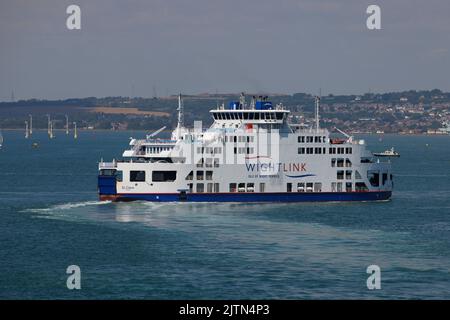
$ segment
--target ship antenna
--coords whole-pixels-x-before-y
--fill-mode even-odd
[[[315,98],[315,116],[316,128],[316,132],[318,132],[320,127],[319,124],[319,114],[320,102],[320,98],[321,97],[317,96]]]
[[[178,121],[177,128],[179,129],[184,126],[184,118],[183,105],[183,101],[180,93],[178,97]]]
[[[176,130],[172,132],[172,138],[173,140],[177,140],[180,138],[184,124],[183,102],[181,94],[181,92],[178,96],[178,109],[177,107],[178,113],[178,121]]]

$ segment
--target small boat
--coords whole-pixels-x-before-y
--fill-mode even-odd
[[[39,144],[37,142],[33,142],[32,144],[32,148],[39,148]]]
[[[393,147],[389,150],[386,150],[382,152],[378,153],[374,153],[373,155],[379,157],[400,157],[400,154],[396,151],[395,151]]]

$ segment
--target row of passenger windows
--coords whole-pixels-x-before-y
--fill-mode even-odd
[[[212,117],[216,120],[283,120],[283,112],[214,112]]]
[[[196,166],[199,167],[219,167],[219,158],[202,158],[197,162]]]
[[[344,186],[345,188],[345,192],[352,192],[353,190],[353,183],[351,182],[344,182],[346,183],[340,182],[332,182],[331,185],[331,191],[334,192],[344,192]],[[363,182],[357,182],[354,184],[355,190],[353,191],[359,192],[368,191],[368,189],[365,183]]]
[[[297,190],[293,189],[293,183],[287,183],[287,192],[322,192],[322,183],[318,182],[319,183],[305,182],[298,182],[297,185]],[[331,187],[331,192],[343,192],[343,188],[344,184],[343,182],[332,182]],[[361,192],[362,191],[368,191],[368,188],[364,182],[355,182],[355,191]],[[353,192],[353,182],[345,182],[345,192]]]
[[[172,150],[172,147],[146,147],[147,153],[151,154],[155,154],[159,153],[163,151],[168,151]]]
[[[298,150],[298,154],[326,154],[326,148],[324,147],[299,147]],[[343,148],[337,148],[333,147],[333,148],[330,147],[328,151],[330,155],[331,154],[342,154],[352,154],[352,149],[351,147]]]
[[[205,147],[207,148],[199,147],[198,146],[197,152],[199,153],[212,154],[212,155],[216,154],[220,154],[222,150],[222,148],[213,148]],[[254,148],[252,147],[234,147],[234,154],[253,154],[254,152]],[[213,163],[212,160],[212,159],[206,159],[206,163],[208,163],[208,160],[210,160],[211,165]],[[218,158],[217,160],[217,166],[218,164]],[[205,149],[203,152],[202,149]],[[220,150],[215,150],[218,149]]]
[[[254,148],[252,147],[238,147],[240,148],[234,147],[234,154],[253,154],[254,152]]]
[[[324,147],[315,147],[317,148],[310,147],[304,148],[306,147],[302,147],[298,148],[298,154],[325,154],[326,152],[326,148]]]
[[[331,192],[353,192],[351,191],[361,192],[370,190],[364,182],[357,182],[354,184],[351,182],[331,182]],[[301,182],[296,184],[296,189],[293,183],[287,183],[286,188],[286,192],[322,192],[322,183],[318,182],[314,183],[312,182]],[[200,193],[216,193],[220,192],[220,188],[219,183],[207,183],[205,188],[205,183],[195,183],[197,184],[189,183],[189,192],[191,193],[195,192]],[[228,192],[234,193],[255,192],[255,183],[230,183]],[[265,183],[260,183],[259,192],[265,192]],[[355,189],[353,191],[353,185]]]
[[[156,182],[172,182],[176,180],[177,171],[152,171],[152,177],[151,181]],[[129,181],[132,182],[145,182],[146,180],[146,172],[144,171],[139,171],[133,170],[129,172]],[[122,171],[117,171],[116,173],[116,177],[117,181],[123,181],[123,175]]]
[[[209,193],[216,193],[220,192],[219,185],[219,183],[207,183],[206,186],[206,192]],[[195,186],[195,192],[200,193],[204,193],[205,191],[205,184],[203,183],[196,183]],[[189,192],[192,193],[194,192],[194,185],[195,184],[191,183],[189,185]]]
[[[229,183],[229,187],[228,191],[233,193],[238,192],[255,192],[255,183]],[[210,193],[215,191],[215,193],[220,192],[219,183],[206,183],[206,192]],[[204,183],[195,183],[195,192],[201,193],[205,192]],[[259,183],[259,192],[265,192],[265,183]],[[190,182],[189,187],[189,192],[194,192],[194,184]]]
[[[329,154],[352,154],[352,147],[337,147],[339,148],[334,147],[330,147],[329,150]]]
[[[338,170],[337,173],[337,180],[343,180],[345,176],[346,181],[347,180],[351,180],[352,178],[352,170]],[[355,171],[355,179],[362,179],[362,178],[358,171]]]
[[[298,142],[301,143],[325,143],[326,141],[326,137],[324,136],[298,136]]]
[[[200,154],[206,153],[207,154],[221,154],[222,152],[222,148],[220,147],[197,147],[197,153]]]
[[[350,167],[352,166],[352,162],[347,158],[332,158],[331,161],[331,167]]]
[[[198,170],[200,171],[196,171],[196,180],[204,180],[204,176],[206,180],[212,180],[213,178],[213,171],[208,171]],[[194,171],[192,171],[186,176],[186,180],[193,180],[194,176]]]
[[[249,143],[254,142],[254,136],[225,136],[224,138],[225,142],[235,142],[233,143],[241,142],[245,142]]]
[[[322,190],[322,183],[318,182],[319,183],[305,182],[299,182],[298,184],[297,182],[297,187],[294,191],[293,187],[293,183],[287,183],[287,189],[286,187],[287,192],[321,192]]]

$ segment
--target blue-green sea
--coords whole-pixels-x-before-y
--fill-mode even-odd
[[[393,160],[395,186],[392,201],[375,203],[232,204],[197,203],[111,203],[98,201],[96,192],[97,162],[119,157],[128,144],[130,136],[143,137],[145,132],[109,132],[81,131],[77,140],[58,131],[55,139],[49,140],[45,132],[34,132],[32,138],[26,140],[21,131],[3,131],[4,144],[0,152],[0,299],[361,299],[450,299],[450,136],[420,136],[378,135],[364,136],[372,151],[382,151],[393,146],[401,153],[401,158]],[[381,290],[368,290],[366,267],[373,264],[381,267]],[[68,265],[78,265],[81,270],[81,290],[69,290],[66,285]],[[39,148],[31,148],[33,142],[39,142]]]

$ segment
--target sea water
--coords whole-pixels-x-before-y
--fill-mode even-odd
[[[97,201],[97,161],[119,158],[123,150],[128,147],[129,137],[143,138],[145,132],[115,132],[81,131],[77,140],[56,131],[56,139],[49,140],[45,132],[34,132],[30,139],[25,139],[22,132],[6,130],[0,156],[0,299],[144,299],[355,299],[412,299],[450,298],[450,136],[413,136],[383,135],[363,136],[372,151],[383,151],[393,146],[402,156],[393,160],[395,188],[391,201],[372,203],[241,204],[235,203],[114,203]],[[81,271],[81,290],[69,290],[66,285],[67,277],[66,270],[69,265],[78,265]],[[378,265],[381,270],[381,290],[369,290],[366,283],[368,276],[366,270],[369,265]],[[38,142],[38,148],[32,148],[32,142]]]

